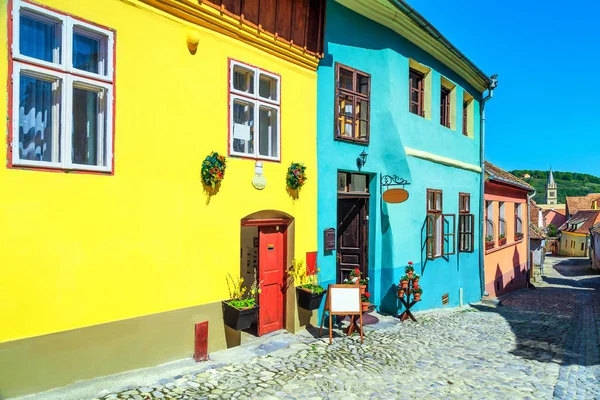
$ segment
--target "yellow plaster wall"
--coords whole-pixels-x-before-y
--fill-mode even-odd
[[[115,176],[61,173],[0,168],[0,220],[3,226],[0,235],[0,337],[2,342],[218,301],[228,297],[224,276],[239,273],[240,218],[260,210],[280,210],[295,217],[295,255],[302,259],[307,251],[316,251],[316,73],[282,60],[236,40],[156,12],[136,1],[105,0],[101,1],[43,0],[43,4],[117,30],[116,81]],[[282,163],[264,162],[264,174],[268,182],[265,190],[257,191],[251,185],[255,161],[229,158],[225,178],[218,194],[208,202],[200,181],[201,162],[212,150],[227,154],[228,116],[228,56],[281,74],[281,101]],[[285,172],[292,161],[306,163],[308,179],[297,200],[290,198],[285,187]],[[198,31],[200,41],[197,53],[191,56],[185,44],[189,29]],[[0,80],[4,86],[7,76],[7,45],[0,46]],[[6,0],[1,0],[0,28],[6,37]],[[6,121],[7,97],[0,96],[1,120]],[[1,146],[0,158],[6,160],[6,148]]]
[[[560,249],[560,254],[565,256],[582,257],[588,256],[587,251],[588,253],[587,244],[588,236],[584,234],[580,234],[568,232],[561,232]],[[581,248],[583,244],[583,251]]]

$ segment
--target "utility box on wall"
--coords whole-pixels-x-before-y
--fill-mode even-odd
[[[327,251],[333,251],[336,249],[335,236],[335,229],[333,228],[329,228],[324,230],[324,250]]]

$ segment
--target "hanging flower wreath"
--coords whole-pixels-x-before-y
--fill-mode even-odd
[[[303,163],[292,163],[288,169],[286,177],[286,182],[288,187],[295,190],[300,189],[304,184],[307,178],[305,173],[306,167]]]
[[[209,186],[213,188],[219,183],[223,180],[226,167],[226,157],[218,154],[217,152],[213,152],[208,156],[207,156],[203,162],[202,166],[201,175],[204,185]]]

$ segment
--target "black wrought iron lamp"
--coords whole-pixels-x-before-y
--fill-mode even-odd
[[[357,165],[359,172],[366,163],[368,154],[369,153],[367,153],[363,150],[357,159]]]

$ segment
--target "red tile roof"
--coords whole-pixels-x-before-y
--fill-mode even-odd
[[[484,166],[486,179],[496,180],[496,181],[515,186],[519,188],[529,190],[527,191],[532,191],[535,189],[533,187],[521,179],[510,173],[492,164],[487,161],[486,160]]]
[[[542,230],[536,226],[535,227],[532,223],[529,230],[530,238],[531,239],[538,240],[542,240],[546,238],[546,236]]]
[[[588,234],[591,227],[600,222],[600,210],[581,210],[575,214],[566,222],[559,228],[559,231],[563,232],[568,232],[584,234]]]
[[[600,199],[600,193],[592,193],[585,196],[566,196],[566,206],[568,211],[570,215],[574,215],[576,213],[581,210],[588,210],[592,208],[592,204],[595,200]]]

